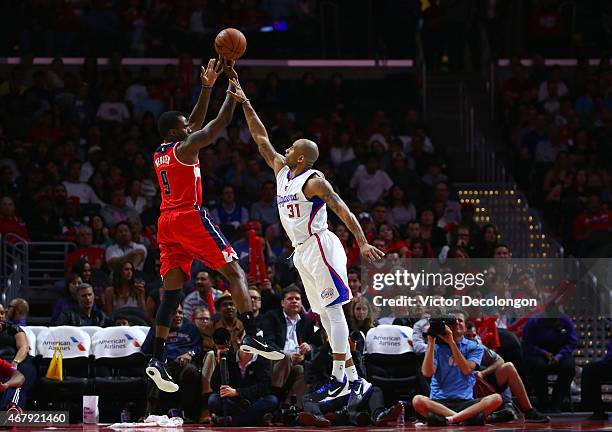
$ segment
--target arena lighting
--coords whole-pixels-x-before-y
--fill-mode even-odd
[[[575,66],[578,64],[576,59],[553,59],[545,59],[544,62],[546,66],[551,66],[556,65],[568,67]],[[533,63],[532,59],[522,58],[524,59],[520,59],[520,63],[524,66],[531,66]],[[499,59],[497,64],[502,67],[510,65],[510,59]],[[600,62],[600,58],[594,59],[589,59],[589,66],[598,66]]]
[[[242,66],[297,67],[362,67],[366,68],[380,66],[380,67],[397,68],[415,67],[415,61],[408,59],[392,59],[378,62],[372,59],[327,59],[323,60],[311,59],[291,59],[285,60],[263,59],[241,59],[239,64]],[[126,57],[121,59],[121,64],[125,66],[164,66],[170,64],[178,65],[178,58],[142,58]],[[62,60],[65,65],[83,65],[85,57],[62,57]],[[16,65],[21,64],[21,57],[0,57],[0,64]],[[34,65],[50,65],[54,59],[53,57],[36,57],[32,60]],[[99,57],[96,59],[99,66],[105,66],[111,63],[107,57]],[[201,66],[201,58],[197,57],[192,60],[194,66]]]

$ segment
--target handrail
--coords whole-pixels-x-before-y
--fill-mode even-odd
[[[520,190],[512,174],[508,172],[503,163],[489,145],[486,138],[476,123],[475,108],[465,87],[460,86],[460,108],[468,114],[460,117],[463,123],[461,128],[464,139],[465,147],[469,154],[470,166],[475,171],[477,184],[481,188],[494,190],[496,194],[494,200],[491,195],[479,198],[473,195],[470,199],[484,199],[491,208],[491,213],[514,239],[518,254],[562,257],[565,251],[558,242],[548,240],[546,235],[543,231],[539,216],[528,204],[527,199]]]
[[[427,94],[427,71],[426,60],[422,40],[422,32],[421,34],[422,22],[416,25],[415,34],[415,40],[417,52],[416,51],[415,66],[417,71],[420,71],[421,75],[421,103],[422,117],[424,121],[427,119],[427,109],[428,105]]]

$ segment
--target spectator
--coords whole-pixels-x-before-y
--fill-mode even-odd
[[[607,352],[605,356],[602,360],[595,362],[591,362],[583,366],[581,381],[581,397],[583,405],[593,411],[593,413],[588,420],[607,420],[608,418],[604,410],[604,405],[602,399],[602,393],[601,385],[612,379],[612,339],[610,339],[607,346]]]
[[[83,259],[75,262],[72,267],[71,272],[81,277],[82,283],[90,284],[94,289],[96,300],[96,304],[102,305],[102,299],[104,290],[108,284],[106,274],[104,271],[97,269],[93,269],[89,263]]]
[[[97,112],[96,117],[109,122],[123,123],[130,119],[130,114],[126,105],[122,100],[121,102],[119,91],[113,88],[108,95],[104,95],[108,98],[103,102],[100,105]]]
[[[9,303],[6,313],[8,320],[13,324],[20,326],[27,326],[26,321],[28,316],[29,310],[29,304],[25,299],[21,298],[13,298]]]
[[[497,245],[499,235],[497,229],[494,225],[490,224],[485,224],[481,229],[480,233],[480,237],[477,242],[473,256],[477,258],[492,258],[494,253],[495,246]]]
[[[262,186],[260,194],[260,200],[256,202],[251,206],[250,215],[251,218],[259,221],[264,225],[274,225],[279,223],[279,218],[278,209],[276,203],[276,187],[274,182],[266,181]]]
[[[93,246],[93,233],[91,228],[87,225],[83,225],[78,228],[76,240],[77,249],[66,256],[65,269],[67,270],[71,269],[74,263],[82,259],[89,263],[96,269],[101,269],[104,264],[105,250],[101,247]]]
[[[80,276],[75,274],[69,273],[65,279],[65,289],[64,296],[56,301],[53,310],[51,318],[51,324],[56,325],[58,317],[65,311],[78,307],[78,303],[76,294],[77,292],[77,287],[83,283],[83,282]]]
[[[379,169],[379,163],[376,156],[370,154],[365,165],[359,165],[350,182],[350,187],[354,189],[360,202],[365,205],[370,205],[385,198],[387,193],[393,185],[393,182],[385,172]]]
[[[561,405],[565,396],[570,394],[570,385],[575,373],[575,366],[573,351],[577,348],[578,340],[571,318],[560,311],[557,305],[551,302],[547,307],[545,312],[537,314],[528,320],[523,329],[523,340],[525,348],[525,363],[529,364],[529,373],[531,381],[535,388],[539,408],[543,411],[554,412],[560,412]],[[552,373],[557,374],[557,379],[554,385],[551,400],[548,399],[548,387],[547,376]]]
[[[236,230],[242,225],[246,224],[249,218],[248,210],[236,203],[234,189],[232,186],[227,185],[223,187],[220,206],[215,207],[212,211],[212,215],[216,222],[223,226],[229,226]]]
[[[406,200],[405,193],[403,189],[398,185],[394,185],[391,190],[389,203],[390,207],[387,218],[388,222],[394,225],[399,229],[405,225],[411,220],[416,219],[416,211],[414,205]]]
[[[434,190],[434,189],[438,184],[442,183],[446,184],[448,181],[448,176],[442,172],[442,163],[436,160],[432,160],[429,164],[427,173],[422,177],[422,181],[430,190]]]
[[[179,400],[173,401],[181,404],[177,408],[184,410],[186,416],[185,421],[190,422],[198,418],[200,406],[199,400],[200,388],[200,378],[199,367],[202,361],[201,335],[196,326],[183,318],[183,306],[179,305],[173,316],[166,346],[166,355],[168,372],[176,379],[179,386]],[[149,387],[147,412],[156,412],[157,402],[159,398],[159,391],[155,385]],[[142,351],[151,356],[155,334],[155,329],[151,327],[143,344]]]
[[[224,328],[230,332],[234,338],[237,338],[244,330],[243,324],[237,317],[235,305],[230,293],[227,291],[215,300],[215,308],[218,313],[218,318],[213,317],[213,321],[208,324],[202,337],[202,342],[204,351],[209,351],[214,348],[213,333],[219,328]]]
[[[128,222],[119,222],[115,228],[115,237],[116,243],[106,249],[105,256],[107,264],[111,269],[115,269],[127,262],[131,262],[137,270],[142,270],[144,266],[144,262],[147,256],[147,251],[144,245],[132,241],[132,236]]]
[[[30,239],[26,225],[21,218],[16,215],[15,204],[13,199],[8,196],[3,196],[0,202],[0,234],[4,236],[10,233],[14,234],[27,241],[31,240]]]
[[[101,215],[106,225],[111,228],[115,227],[120,222],[124,222],[130,217],[139,217],[140,214],[126,204],[126,197],[122,188],[117,188],[112,192],[111,197],[110,204],[102,208]]]
[[[400,257],[405,257],[409,249],[407,244],[399,238],[399,233],[393,226],[389,224],[384,223],[379,226],[379,236],[385,241],[386,245],[385,250],[384,248],[385,253],[398,253]]]
[[[433,209],[429,208],[423,208],[420,213],[420,234],[421,238],[430,244],[434,254],[437,255],[442,247],[446,244],[446,237],[444,231],[439,226],[435,225],[435,218]]]
[[[143,231],[142,224],[140,218],[136,217],[129,217],[127,220],[133,240],[137,243],[144,245],[148,252],[154,249],[152,244],[150,238],[145,235],[147,232]]]
[[[193,317],[192,321],[198,329],[201,335],[203,335],[205,330],[206,325],[211,321],[211,315],[209,310],[205,306],[200,306],[195,309],[193,313]]]
[[[217,416],[221,416],[225,413],[230,414],[229,425],[238,427],[243,426],[256,426],[261,424],[264,417],[267,413],[271,413],[280,405],[277,397],[270,393],[271,376],[272,368],[270,361],[256,354],[251,354],[238,350],[232,349],[232,346],[240,346],[244,332],[226,344],[215,344],[216,356],[216,365],[212,378],[212,387],[214,391],[208,399],[208,405],[211,411]],[[219,363],[222,355],[226,356],[229,375],[229,385],[221,385],[221,374]],[[216,422],[221,424],[221,420]]]
[[[355,298],[349,303],[347,319],[350,331],[359,331],[366,335],[369,330],[377,325],[376,320],[378,316],[378,312],[366,297],[360,296],[361,297]]]
[[[107,315],[112,316],[113,312],[121,308],[128,307],[139,308],[144,312],[146,309],[145,284],[143,280],[134,278],[134,266],[131,262],[127,261],[118,269],[113,274],[112,286],[107,287],[104,293],[104,308]]]
[[[16,390],[21,388],[25,382],[25,378],[22,373],[17,370],[15,366],[5,360],[0,359],[0,388],[1,392],[0,403],[0,409],[7,411],[16,406],[25,407],[21,401],[15,402],[15,396]]]
[[[93,326],[106,327],[114,324],[110,318],[101,310],[95,306],[95,297],[93,287],[85,283],[81,283],[77,288],[76,297],[77,295],[78,308],[67,310],[61,313],[57,321],[57,325],[64,325],[81,327],[82,326]]]
[[[473,371],[480,365],[483,354],[483,348],[477,343],[464,338],[465,330],[465,312],[454,311],[457,323],[450,328],[445,325],[445,333],[437,337],[441,344],[436,342],[436,337],[427,336],[427,349],[422,367],[422,374],[426,377],[431,377],[431,386],[430,397],[418,395],[413,398],[413,404],[415,411],[427,420],[428,426],[444,426],[467,421],[469,425],[485,425],[485,416],[494,412],[503,403],[500,394],[493,394],[480,399],[473,399],[473,391],[476,380]]]
[[[78,159],[74,159],[68,164],[67,171],[67,177],[63,184],[66,187],[67,197],[77,197],[80,204],[97,204],[102,206],[106,204],[99,198],[89,184],[81,181],[81,163]]]
[[[601,201],[598,195],[592,192],[588,197],[585,211],[575,217],[572,223],[572,228],[573,236],[576,241],[581,241],[586,239],[591,233],[599,233],[610,232],[612,229],[612,211],[602,209]]]
[[[363,295],[362,288],[361,277],[360,272],[358,268],[349,268],[347,273],[349,288],[351,292],[354,299],[361,297]]]
[[[503,358],[491,349],[483,345],[481,341],[476,339],[476,332],[474,323],[470,322],[465,337],[482,345],[484,351],[482,361],[476,376],[488,382],[498,393],[502,394],[509,388],[517,399],[519,407],[524,414],[526,423],[540,423],[549,422],[550,418],[541,414],[533,408],[522,380],[517,370],[512,362],[505,362]],[[505,420],[502,413],[498,412],[499,414],[496,419],[492,419],[492,423],[507,421],[511,421],[514,417]]]
[[[448,224],[458,224],[461,219],[461,207],[459,203],[455,201],[449,199],[449,186],[446,182],[440,181],[435,186],[435,201],[443,204],[443,213],[440,219],[444,220]]]
[[[384,202],[380,201],[372,205],[372,219],[377,230],[381,225],[387,223],[387,208]]]
[[[13,368],[17,368],[21,374],[25,377],[25,383],[21,387],[18,405],[22,408],[27,407],[27,394],[30,388],[35,384],[37,375],[36,368],[33,359],[29,354],[29,345],[25,332],[18,326],[10,323],[6,321],[4,308],[0,303],[0,358],[10,362]]]
[[[302,310],[301,291],[296,288],[289,287],[284,289],[281,304],[282,310],[272,310],[268,312],[261,322],[261,327],[264,333],[264,339],[268,344],[280,348],[285,357],[281,360],[274,363],[272,377],[272,388],[282,401],[287,392],[298,395],[298,401],[306,390],[306,384],[304,380],[304,364],[312,349],[310,345],[314,337],[314,322],[310,317],[301,315]]]
[[[100,215],[94,214],[90,219],[90,226],[92,229],[92,233],[93,239],[92,244],[100,246],[108,247],[112,244],[112,240],[109,234],[109,230],[104,221]]]
[[[269,181],[273,182],[273,186],[275,181],[274,176],[267,168],[263,170],[260,162],[256,159],[252,158],[247,161],[247,170],[244,175],[244,179],[243,186],[245,195],[251,197],[256,196],[260,191],[264,184]]]
[[[216,300],[222,295],[222,292],[214,288],[214,281],[208,271],[200,271],[196,274],[195,283],[195,290],[187,295],[183,303],[184,315],[188,320],[193,320],[193,314],[198,307],[206,307],[212,316],[216,313],[215,304]]]
[[[126,203],[127,207],[131,208],[139,214],[145,209],[146,203],[146,199],[141,195],[142,189],[141,181],[137,179],[132,179],[126,192]]]

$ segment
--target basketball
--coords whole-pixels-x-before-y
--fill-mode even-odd
[[[242,32],[234,28],[226,28],[217,35],[215,39],[214,46],[217,53],[223,58],[236,61],[243,55],[246,49],[246,38]]]

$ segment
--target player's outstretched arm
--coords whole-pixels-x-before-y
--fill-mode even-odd
[[[197,101],[188,119],[188,124],[192,132],[199,131],[202,127],[205,119],[210,98],[214,84],[223,69],[223,65],[221,60],[210,59],[206,68],[202,65],[200,74],[201,86],[200,94]]]
[[[205,147],[212,144],[223,130],[229,125],[232,119],[236,104],[233,98],[228,94],[216,118],[212,120],[200,130],[189,135],[183,143],[176,148],[177,154],[182,161],[196,161],[200,150]],[[232,87],[231,83],[228,88]]]
[[[381,259],[385,254],[374,246],[368,244],[364,233],[356,217],[350,210],[346,204],[334,190],[328,181],[320,177],[316,176],[308,180],[304,186],[303,190],[305,195],[309,199],[316,196],[323,200],[327,205],[343,222],[355,237],[360,249],[362,256],[370,261]]]
[[[259,152],[266,162],[274,171],[276,176],[285,164],[285,158],[280,154],[276,152],[270,141],[265,127],[257,115],[236,78],[230,80],[234,87],[234,91],[227,91],[237,102],[241,103],[250,132],[259,149]]]

